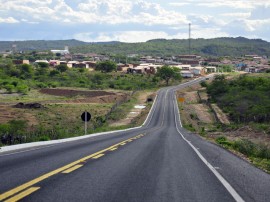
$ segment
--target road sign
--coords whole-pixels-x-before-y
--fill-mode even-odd
[[[91,114],[90,113],[85,111],[85,112],[82,113],[81,118],[84,122],[86,122],[90,121],[91,117]]]
[[[183,103],[185,100],[185,98],[181,97],[177,99],[179,100],[178,101]]]

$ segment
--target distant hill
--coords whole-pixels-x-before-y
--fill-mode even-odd
[[[144,43],[127,43],[105,44],[90,44],[82,46],[77,47],[73,47],[71,50],[74,52],[78,52],[82,53],[91,52],[107,54],[120,54],[124,55],[129,54],[135,54],[148,55],[161,56],[183,54],[189,54],[188,47],[188,39],[174,39],[170,40],[162,39],[157,39],[155,40],[151,40]],[[270,56],[270,43],[266,41],[259,39],[249,39],[241,37],[233,38],[229,38],[225,38],[205,39],[191,39],[191,54],[196,54],[210,56],[240,56],[249,54],[253,54]]]
[[[162,39],[156,39],[141,43],[124,43],[115,41],[109,42],[91,43],[74,40],[63,40],[45,41],[41,40],[37,41],[30,41],[0,42],[0,51],[11,50],[12,44],[16,44],[18,50],[38,50],[63,49],[65,45],[70,47],[71,52],[78,53],[88,53],[111,54],[119,54],[123,55],[130,54],[135,54],[161,56],[183,54],[188,54],[188,39],[174,39],[170,40]],[[224,38],[206,39],[191,39],[191,54],[196,54],[210,56],[240,56],[248,54],[253,54],[270,56],[270,43],[260,39],[249,39],[242,37],[233,38],[223,37]]]
[[[2,51],[11,50],[13,44],[16,44],[18,52],[19,51],[38,51],[56,49],[64,49],[64,46],[68,46],[70,47],[86,45],[88,43],[80,41],[72,39],[73,40],[45,40],[17,41],[0,41],[0,51]]]

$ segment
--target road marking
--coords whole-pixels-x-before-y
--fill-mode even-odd
[[[56,146],[56,144],[52,144],[54,145],[44,146],[43,148],[43,146],[36,148],[25,150],[11,153],[5,154],[0,155],[0,157],[5,156],[7,156],[17,154],[23,153],[31,151],[39,150],[47,148]]]
[[[108,151],[114,151],[118,149],[117,147],[115,148],[113,148]]]
[[[30,188],[25,191],[24,191],[17,195],[7,200],[4,201],[6,202],[14,202],[18,201],[23,198],[27,196],[40,189],[40,187],[32,187]]]
[[[91,154],[73,162],[66,165],[50,172],[43,175],[32,180],[14,188],[0,195],[0,201],[1,201],[11,196],[28,188],[52,176],[62,172],[80,163],[88,160],[101,154],[103,154],[102,156],[104,155],[103,153],[121,145],[121,144],[126,142],[128,140],[124,140],[124,141],[117,143],[109,147],[92,154]]]
[[[106,154],[100,154],[98,155],[91,158],[93,159],[97,159],[105,155]]]
[[[183,134],[180,131],[178,127],[177,120],[177,114],[178,112],[179,119],[181,122],[180,116],[179,109],[177,105],[175,103],[177,103],[176,101],[176,97],[175,95],[174,105],[174,113],[175,111],[175,107],[177,106],[177,113],[175,113],[175,119],[176,128],[179,134],[180,134],[184,141],[186,141],[189,145],[195,152],[206,166],[207,166],[227,190],[231,195],[237,202],[244,202],[244,200],[242,198],[236,191],[229,183],[225,178],[223,178],[221,174],[210,164],[193,144],[185,138]]]
[[[163,113],[161,125],[162,127],[164,125],[165,115],[165,110],[166,104],[164,104]],[[167,88],[166,93],[164,97],[164,103],[166,103],[166,100],[169,89],[168,90]]]
[[[77,165],[76,165],[62,172],[62,173],[67,174],[73,172],[73,171],[78,169],[79,168],[83,166],[84,165],[79,164]]]
[[[141,125],[144,126],[145,125],[148,120],[147,126],[146,124],[146,127],[148,127],[153,117],[155,111],[157,107],[156,101],[157,101],[159,94],[158,92],[157,95],[156,94],[155,99],[149,112],[143,124]],[[150,119],[148,122],[149,116],[150,118]]]
[[[121,145],[122,146],[126,144],[125,142],[119,145]]]

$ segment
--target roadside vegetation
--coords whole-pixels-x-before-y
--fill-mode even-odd
[[[218,75],[211,81],[202,82],[200,86],[196,86],[190,87],[178,93],[178,97],[185,97],[187,101],[183,104],[179,104],[180,111],[182,116],[184,127],[191,131],[199,134],[205,138],[216,143],[248,160],[257,166],[270,173],[270,90],[270,85],[269,74],[250,74],[240,75],[235,73],[227,75]]]
[[[146,112],[150,109],[151,103],[147,104],[146,108],[143,113],[129,124],[125,126],[110,126],[111,122],[117,121],[126,116],[129,111],[136,103],[139,95],[142,90],[149,90],[154,91],[162,86],[179,83],[182,77],[171,75],[169,81],[163,79],[162,75],[129,74],[116,71],[116,64],[112,62],[99,62],[97,71],[88,71],[87,69],[75,68],[69,68],[65,65],[59,65],[55,67],[50,67],[45,63],[40,63],[32,65],[25,64],[21,65],[14,65],[10,59],[6,58],[0,58],[0,132],[1,144],[16,144],[24,142],[43,141],[83,135],[84,131],[83,124],[80,118],[81,113],[86,110],[92,113],[92,119],[88,124],[88,133],[93,133],[136,126],[141,124]],[[40,108],[19,108],[14,105],[18,104],[37,103]],[[77,94],[60,94],[64,90],[77,92]],[[56,90],[60,90],[53,94],[48,93],[49,90]],[[88,95],[92,92],[97,95]]]

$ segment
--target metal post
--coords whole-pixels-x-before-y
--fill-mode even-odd
[[[87,133],[87,111],[85,111],[85,136]]]
[[[191,23],[189,23],[189,56],[191,53]]]

